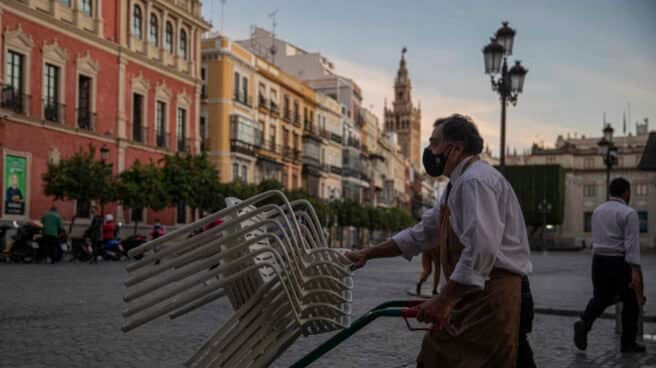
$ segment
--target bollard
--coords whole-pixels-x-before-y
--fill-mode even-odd
[[[621,335],[622,331],[622,309],[623,307],[622,302],[617,302],[615,305],[615,330],[616,334]],[[637,340],[641,343],[644,339],[644,331],[643,327],[644,323],[644,313],[643,306],[640,306],[638,314],[637,329]]]

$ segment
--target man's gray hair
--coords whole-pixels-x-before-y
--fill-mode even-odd
[[[464,142],[464,152],[467,154],[479,154],[483,151],[484,141],[480,134],[476,125],[469,116],[458,114],[453,114],[443,118],[438,118],[434,123],[434,127],[442,126],[442,136],[446,142]]]

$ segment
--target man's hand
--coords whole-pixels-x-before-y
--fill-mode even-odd
[[[644,292],[644,287],[642,275],[642,272],[640,268],[632,265],[631,270],[631,280],[629,284],[629,287],[634,290],[637,298],[638,304],[640,306],[644,305],[645,301]]]
[[[366,250],[357,250],[355,251],[346,253],[346,257],[350,259],[353,263],[351,266],[351,270],[355,270],[360,268],[362,267],[367,263],[368,257]]]
[[[430,300],[419,305],[418,308],[417,320],[421,322],[434,323],[441,327],[449,318],[455,304],[444,300],[444,298],[437,296]]]

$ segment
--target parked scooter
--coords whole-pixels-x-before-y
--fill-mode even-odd
[[[147,242],[147,238],[144,236],[139,234],[135,234],[130,236],[121,242],[126,256],[127,258],[127,253],[132,249],[137,247],[146,242]],[[134,259],[138,260],[142,258],[143,254],[134,255]]]
[[[18,262],[31,263],[37,260],[40,246],[40,235],[43,228],[40,222],[36,221],[27,222],[19,226],[17,222],[14,220],[13,225],[17,230],[16,234],[12,236],[13,243],[9,247],[9,259],[13,262]]]

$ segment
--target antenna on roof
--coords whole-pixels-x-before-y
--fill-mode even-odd
[[[221,2],[221,11],[220,32],[223,33],[224,17],[224,11],[225,5],[227,0],[220,0]]]
[[[275,64],[275,55],[277,52],[275,42],[276,29],[277,23],[276,18],[278,10],[279,9],[276,9],[267,16],[272,19],[272,44],[269,51],[270,51],[271,55],[272,64]]]

